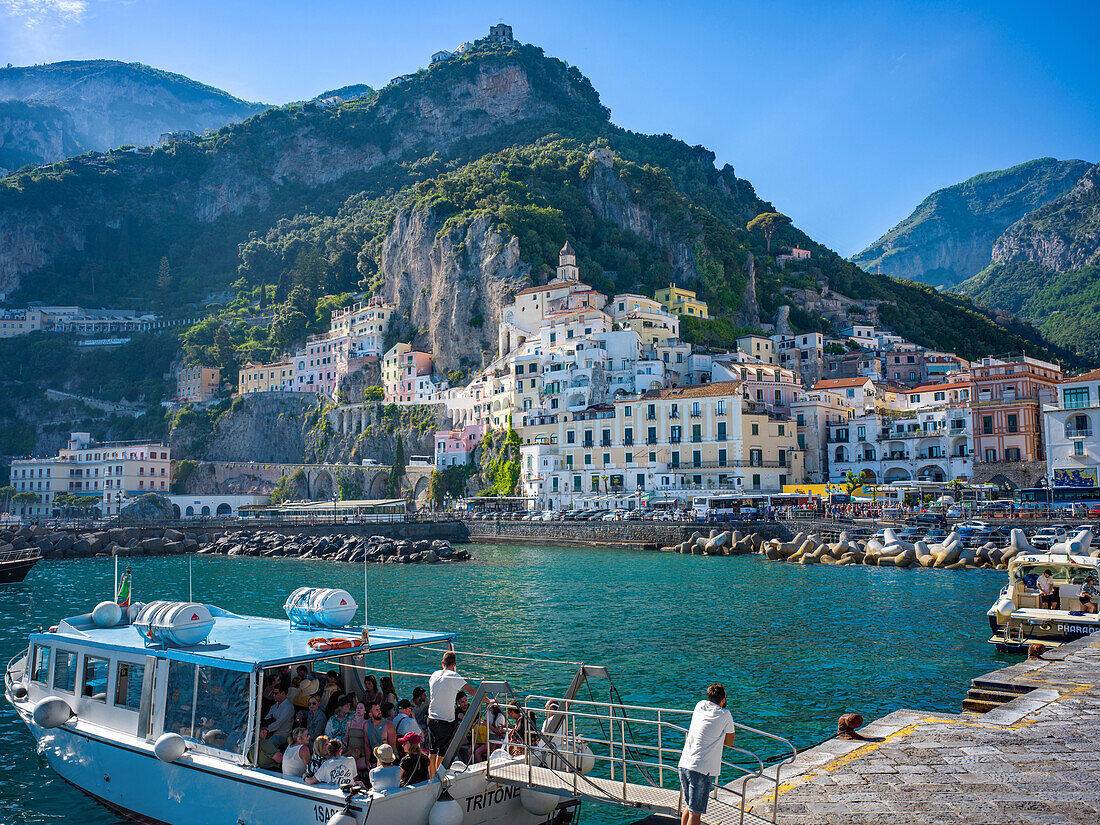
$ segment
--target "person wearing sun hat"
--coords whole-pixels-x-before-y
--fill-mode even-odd
[[[372,789],[378,791],[397,790],[401,785],[401,768],[395,765],[396,754],[389,743],[384,743],[374,748],[374,754],[378,762],[378,766],[371,770],[368,775]]]
[[[400,764],[401,772],[401,786],[407,786],[428,780],[429,775],[429,761],[427,755],[420,750],[421,737],[420,733],[408,733],[399,740],[406,753]]]
[[[307,709],[309,698],[317,694],[320,689],[320,680],[310,677],[308,668],[304,665],[299,665],[289,690],[290,697],[294,706],[300,709]]]

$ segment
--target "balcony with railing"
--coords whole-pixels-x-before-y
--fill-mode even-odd
[[[1089,427],[1065,426],[1065,437],[1068,439],[1080,439],[1090,437],[1093,435],[1093,429],[1090,425]]]

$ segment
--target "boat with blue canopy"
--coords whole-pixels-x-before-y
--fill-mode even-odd
[[[336,678],[340,692],[362,694],[367,671],[387,672],[367,665],[373,654],[385,654],[392,674],[394,652],[419,649],[454,650],[454,632],[347,624],[357,605],[346,591],[302,588],[287,599],[287,619],[246,616],[196,602],[155,602],[123,606],[110,601],[29,636],[29,647],[7,666],[4,693],[36,740],[38,752],[63,779],[113,809],[139,822],[172,825],[281,825],[288,823],[378,823],[382,825],[533,825],[568,819],[577,801],[569,796],[527,795],[489,780],[483,766],[458,762],[459,735],[444,756],[443,767],[426,781],[391,790],[306,783],[301,777],[263,769],[258,764],[266,688],[289,666]],[[488,697],[510,695],[508,682],[483,681],[470,704],[472,711],[461,734],[465,738]]]

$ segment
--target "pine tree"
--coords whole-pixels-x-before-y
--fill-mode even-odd
[[[267,290],[265,281],[261,281],[259,299],[259,309],[264,311],[267,307],[268,300],[267,297]]]
[[[159,263],[156,284],[158,289],[163,293],[167,293],[171,286],[171,274],[169,261],[166,256],[162,256]]]

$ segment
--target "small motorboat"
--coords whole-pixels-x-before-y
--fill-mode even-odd
[[[993,606],[987,612],[992,636],[988,641],[1002,651],[1026,653],[1030,644],[1042,644],[1050,649],[1072,640],[1100,632],[1100,615],[1088,611],[1079,598],[1085,581],[1100,582],[1100,559],[1085,555],[1073,555],[1065,553],[1030,553],[1013,558],[1008,567],[1008,583]],[[1040,605],[1039,577],[1047,570],[1051,572],[1058,600],[1058,609],[1051,609]]]
[[[17,583],[22,582],[31,569],[42,557],[36,547],[19,549],[0,553],[0,584]]]

